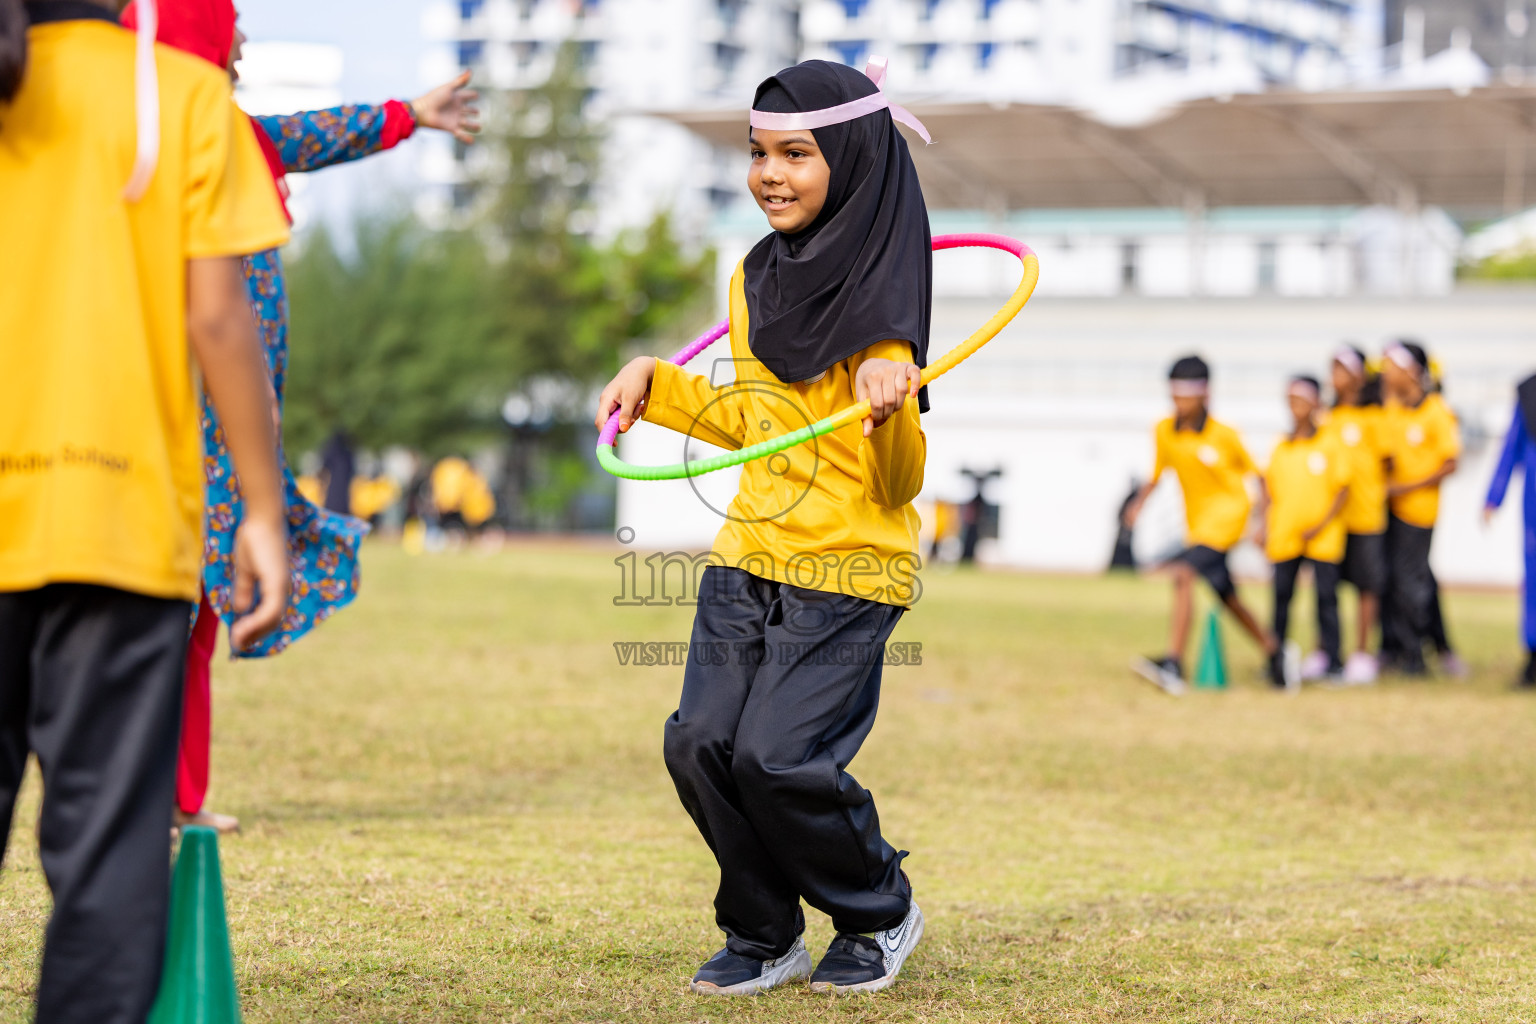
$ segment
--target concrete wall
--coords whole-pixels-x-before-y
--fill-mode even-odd
[[[989,557],[1013,567],[1090,572],[1107,564],[1114,538],[1116,513],[1133,480],[1145,478],[1152,463],[1151,428],[1167,411],[1164,374],[1173,357],[1198,350],[1213,365],[1213,414],[1237,427],[1261,464],[1288,423],[1283,387],[1288,374],[1306,369],[1324,376],[1332,348],[1346,338],[1374,351],[1386,337],[1404,335],[1422,339],[1444,366],[1448,400],[1462,420],[1467,449],[1460,471],[1446,484],[1433,558],[1441,578],[1457,583],[1512,584],[1519,579],[1518,509],[1510,506],[1487,531],[1480,525],[1481,504],[1513,402],[1513,384],[1536,367],[1536,291],[1463,291],[1447,296],[1417,299],[1036,299],[997,340],[932,387],[933,410],[923,419],[930,446],[924,499],[963,500],[973,492],[959,470],[1001,467],[1005,475],[989,485],[988,497],[1001,506],[1000,536]],[[694,483],[620,483],[617,523],[635,529],[634,545],[643,548],[707,547],[721,521],[707,506],[724,507],[734,482],[723,475]],[[943,352],[981,324],[1001,300],[997,296],[940,299],[935,306],[933,352]],[[1180,543],[1180,499],[1172,480],[1165,482],[1149,511],[1137,548],[1144,557]],[[625,459],[668,463],[684,456],[680,435],[642,426],[622,442]],[[1264,560],[1250,547],[1238,556],[1239,567],[1262,573]],[[694,442],[689,456],[708,451]]]

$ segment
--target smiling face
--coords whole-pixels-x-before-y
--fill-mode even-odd
[[[748,184],[753,196],[775,230],[787,234],[795,234],[811,226],[826,203],[831,170],[810,131],[776,131],[753,128],[750,139],[751,161]]]

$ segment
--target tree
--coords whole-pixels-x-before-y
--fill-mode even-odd
[[[486,372],[505,342],[500,316],[490,298],[489,266],[480,242],[462,233],[428,233],[406,217],[365,221],[356,226],[356,254],[344,259],[327,229],[317,228],[288,268],[292,328],[285,435],[290,451],[311,450],[335,429],[344,428],[364,447],[378,448],[399,443],[435,456],[479,446],[499,436],[499,410],[508,385],[507,373]]]

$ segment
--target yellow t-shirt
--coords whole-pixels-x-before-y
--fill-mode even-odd
[[[252,127],[233,105],[228,77],[207,62],[164,46],[157,47],[162,135],[158,167],[146,196],[131,205],[121,197],[136,151],[133,34],[107,21],[76,20],[37,25],[28,32],[29,58],[23,87],[11,105],[0,105],[0,393],[0,591],[27,590],[53,582],[88,582],[155,596],[193,600],[198,597],[204,484],[198,407],[187,338],[187,260],[254,253],[284,243],[289,233]]]
[[[1458,425],[1454,415],[1438,394],[1430,394],[1413,408],[1395,404],[1387,406],[1385,419],[1388,452],[1392,461],[1388,479],[1390,485],[1416,482],[1425,479],[1441,468],[1447,460],[1458,457],[1461,449]],[[1391,513],[1411,525],[1426,528],[1434,527],[1438,517],[1440,484],[1418,489],[1390,498]]]
[[[1387,515],[1386,478],[1385,410],[1379,406],[1339,406],[1330,411],[1319,432],[1332,438],[1341,446],[1348,467],[1350,492],[1341,517],[1348,534],[1376,534],[1385,531]]]
[[[915,399],[908,399],[900,411],[864,439],[861,420],[777,455],[747,463],[712,550],[714,560],[778,582],[908,607],[919,595],[918,515],[911,504],[923,485],[926,444]],[[797,430],[855,404],[854,382],[859,366],[871,356],[912,363],[911,345],[898,341],[881,342],[833,366],[815,383],[783,384],[750,352],[743,268],[739,263],[730,285],[730,344],[735,381],[716,388],[710,379],[659,360],[643,418],[731,451]]]
[[[1251,511],[1251,501],[1244,478],[1258,472],[1235,430],[1214,420],[1207,414],[1201,430],[1176,430],[1173,416],[1160,422],[1155,430],[1156,458],[1152,479],[1156,482],[1168,468],[1174,470],[1182,488],[1186,512],[1189,544],[1209,547],[1222,552],[1230,550],[1241,538]]]
[[[1330,435],[1318,431],[1309,439],[1284,439],[1276,446],[1264,475],[1270,502],[1267,517],[1266,556],[1274,563],[1305,557],[1321,562],[1339,563],[1343,560],[1346,538],[1346,528],[1342,514],[1332,517],[1309,543],[1302,536],[1324,522],[1343,488],[1351,486],[1350,465],[1345,448]]]

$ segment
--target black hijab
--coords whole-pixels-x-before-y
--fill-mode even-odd
[[[909,341],[917,366],[926,367],[931,315],[932,269],[931,239],[925,203],[907,144],[895,127],[889,110],[881,110],[841,123],[812,130],[831,172],[826,204],[811,225],[793,236],[774,231],[753,248],[745,259],[745,294],[749,312],[748,343],[754,355],[784,383],[807,380],[881,340]],[[812,60],[784,70],[759,85],[753,109],[784,113],[813,111],[846,103],[877,91],[867,76],[842,64]],[[928,411],[926,386],[919,393],[919,411]]]
[[[1517,385],[1517,395],[1529,436],[1536,441],[1536,375],[1532,375]]]

